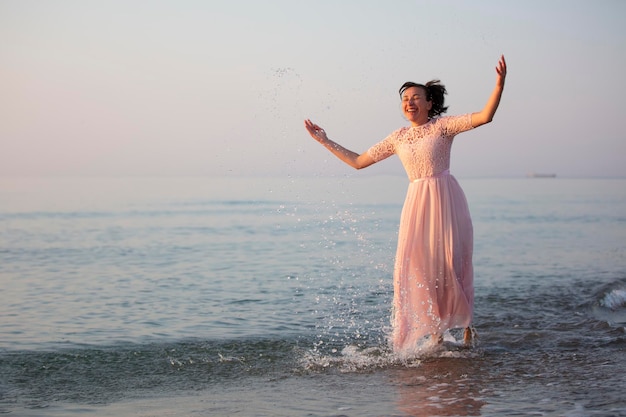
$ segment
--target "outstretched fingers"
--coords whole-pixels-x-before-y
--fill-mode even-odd
[[[500,59],[499,60],[498,65],[496,68],[497,73],[500,75],[505,76],[506,74],[507,68],[506,61],[504,55],[501,55]]]
[[[507,74],[507,66],[506,61],[503,54],[501,56],[496,67],[496,71],[498,75],[498,83],[499,85],[503,85]]]
[[[305,127],[311,136],[318,141],[322,139],[326,139],[326,135],[324,129],[319,126],[311,121],[309,118],[304,121]]]
[[[307,129],[308,130],[319,128],[319,126],[318,126],[311,121],[310,119],[306,119],[304,122]]]

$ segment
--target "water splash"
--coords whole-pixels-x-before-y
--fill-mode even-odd
[[[333,370],[343,373],[357,373],[370,372],[376,370],[397,367],[412,368],[419,367],[424,360],[440,358],[476,358],[483,352],[479,349],[468,348],[455,338],[451,333],[447,332],[442,343],[434,343],[427,338],[423,339],[421,343],[409,352],[396,353],[386,346],[361,347],[357,345],[347,345],[340,352],[335,348],[325,351],[318,345],[303,354],[300,362],[303,369],[307,371],[318,372]]]

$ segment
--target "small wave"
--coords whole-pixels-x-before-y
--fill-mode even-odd
[[[615,311],[626,308],[626,289],[613,289],[604,295],[604,296],[599,302],[601,306]]]
[[[595,318],[607,323],[612,327],[616,326],[623,327],[626,323],[626,281],[622,280],[602,287],[595,295],[593,302],[591,304],[591,311]]]

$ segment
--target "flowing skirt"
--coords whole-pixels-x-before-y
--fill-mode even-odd
[[[398,353],[408,353],[415,349],[420,339],[429,334],[441,335],[448,329],[470,326],[472,320],[474,295],[472,258],[473,250],[473,228],[466,198],[456,179],[446,171],[438,176],[415,180],[409,185],[401,216],[394,272],[394,296],[392,314],[393,331],[391,340],[394,351]]]

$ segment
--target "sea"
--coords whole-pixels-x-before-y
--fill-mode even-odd
[[[468,198],[474,224],[475,314],[476,343],[464,348],[459,331],[448,332],[442,345],[424,343],[412,357],[397,358],[388,347],[393,266],[400,213],[408,183],[404,176],[355,174],[323,177],[0,178],[0,414],[11,416],[488,416],[626,416],[626,178],[458,178]]]

